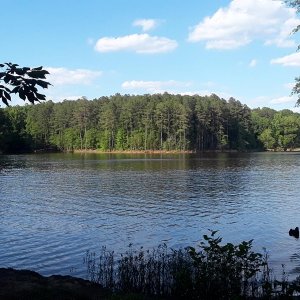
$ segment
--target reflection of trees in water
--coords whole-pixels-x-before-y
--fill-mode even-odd
[[[24,169],[28,167],[29,165],[29,163],[27,159],[23,159],[23,156],[19,155],[8,155],[10,156],[4,155],[0,155],[0,172],[1,170],[16,169]]]
[[[2,211],[7,213],[6,205],[11,205],[11,217],[17,217],[17,222],[3,215],[3,224],[12,223],[12,229],[23,222],[29,226],[35,226],[45,218],[50,225],[63,233],[74,228],[74,246],[83,245],[82,236],[89,241],[105,240],[118,248],[121,241],[126,241],[128,236],[150,246],[158,243],[162,238],[171,240],[172,245],[184,246],[188,242],[198,239],[202,230],[209,228],[220,230],[224,240],[234,242],[254,238],[257,245],[271,251],[271,258],[277,264],[286,263],[289,269],[299,271],[300,259],[297,255],[290,261],[291,252],[300,253],[288,235],[288,228],[282,236],[282,228],[297,226],[297,206],[299,179],[297,166],[300,162],[297,155],[270,153],[210,153],[191,155],[127,155],[120,156],[110,155],[50,154],[18,156],[0,156],[0,166],[7,168],[16,168],[8,176],[2,175],[0,170],[2,205]],[[25,205],[26,218],[23,210],[19,209]],[[269,230],[262,230],[266,225]]]
[[[187,161],[188,167],[194,171],[189,173],[189,184],[190,188],[198,187],[199,191],[199,198],[206,197],[216,200],[224,198],[226,193],[232,196],[236,196],[238,192],[243,190],[247,184],[248,179],[248,175],[246,171],[251,163],[251,157],[248,153],[246,155],[234,153],[207,153],[196,157],[196,156]]]

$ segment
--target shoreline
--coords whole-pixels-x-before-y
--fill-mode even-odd
[[[141,154],[189,154],[210,153],[242,153],[245,151],[231,150],[207,150],[203,151],[185,150],[120,150],[104,151],[97,149],[85,149],[79,150],[81,149],[76,149],[72,151],[69,151],[73,153],[90,154]],[[247,151],[250,152],[256,152],[254,151]]]
[[[40,154],[51,153],[49,154],[58,153],[63,153],[86,154],[126,154],[131,155],[138,154],[143,155],[141,154],[148,155],[157,155],[180,154],[190,154],[225,153],[250,153],[259,152],[264,153],[262,152],[277,153],[300,153],[300,148],[289,148],[284,151],[283,149],[265,149],[267,150],[255,149],[246,151],[232,150],[205,150],[201,151],[189,150],[119,150],[105,151],[98,149],[76,149],[67,151],[50,151],[42,149],[31,152],[6,153],[0,152],[0,155],[23,154]]]
[[[4,268],[0,268],[0,299],[27,299],[38,300],[43,299],[47,300],[58,299],[72,299],[76,300],[89,299],[109,299],[108,295],[111,295],[111,291],[102,287],[101,285],[84,279],[67,275],[66,276],[58,275],[44,276],[37,272],[25,269]]]
[[[72,151],[73,153],[90,154],[94,153],[95,154],[193,154],[197,153],[197,152],[190,150],[120,150],[104,151],[96,149],[96,150],[89,149],[85,149],[79,150],[81,149],[77,149]]]
[[[201,151],[189,150],[119,150],[105,151],[97,149],[74,149],[73,151],[69,151],[70,153],[89,154],[163,154],[161,155],[168,154],[188,154],[211,153],[240,153],[263,152],[270,152],[283,153],[300,152],[300,148],[288,148],[287,150],[279,149],[278,150],[274,149],[259,150],[257,149],[247,151],[231,150],[205,150]]]

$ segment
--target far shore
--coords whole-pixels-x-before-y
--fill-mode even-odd
[[[94,150],[90,149],[85,149],[79,150],[81,149],[79,149],[73,150],[73,153],[87,153],[106,154],[189,154],[196,153],[195,151],[187,150],[169,150],[171,151],[165,150],[121,150],[103,151],[98,149]]]
[[[267,152],[284,152],[282,153],[289,152],[300,152],[300,148],[287,148],[286,150],[282,149],[266,149]]]
[[[296,152],[300,152],[300,148],[289,148],[284,151],[283,149],[265,149],[267,150],[255,149],[246,151],[230,150],[205,150],[201,151],[189,150],[117,150],[105,151],[98,149],[77,149],[61,151],[57,150],[56,151],[47,149],[40,149],[33,151],[34,154],[45,153],[58,153],[56,152],[65,153],[88,154],[129,154],[127,155],[136,154],[147,154],[151,155],[152,154],[156,155],[179,154],[190,154],[213,153],[239,153],[268,152],[285,153]],[[16,154],[14,153],[4,153],[0,151],[0,155],[5,154]],[[28,154],[33,152],[27,152]],[[22,151],[21,153],[25,154]],[[20,153],[15,153],[18,154]]]
[[[97,149],[94,150],[90,149],[81,149],[83,150],[78,149],[71,151],[74,153],[90,154],[88,153],[103,154],[185,154],[206,153],[236,153],[239,151],[235,150],[209,150],[197,152],[198,151],[188,150],[119,150],[105,151]]]
[[[231,150],[206,150],[202,151],[186,150],[119,150],[105,151],[98,149],[73,149],[75,150],[69,152],[75,153],[88,154],[185,154],[206,153],[238,153],[245,152],[245,151]],[[300,152],[300,148],[290,148],[285,151],[282,149],[266,149],[265,152],[283,152],[281,153],[292,152]],[[247,152],[264,152],[263,150],[252,150],[250,151],[246,151]]]

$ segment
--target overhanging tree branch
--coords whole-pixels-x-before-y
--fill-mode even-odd
[[[16,94],[24,101],[28,100],[29,102],[33,104],[41,101],[46,100],[46,96],[38,92],[38,87],[47,88],[52,84],[44,80],[49,72],[42,67],[33,68],[25,67],[21,67],[17,64],[8,63],[4,63],[0,65],[0,99],[5,105],[9,106],[9,101],[11,101],[11,94]]]
[[[295,84],[292,90],[292,95],[297,95],[298,99],[297,98],[296,106],[300,106],[300,76],[295,78]],[[300,13],[300,0],[285,0],[284,2],[290,7],[291,7],[296,9],[298,14]],[[292,32],[294,34],[300,31],[300,24],[297,26],[296,26]],[[300,45],[298,45],[297,50],[298,51],[300,51]]]

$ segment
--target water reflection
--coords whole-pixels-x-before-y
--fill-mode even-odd
[[[57,273],[68,274],[71,267],[76,267],[75,275],[83,275],[82,257],[87,249],[94,250],[104,245],[117,251],[123,251],[130,242],[138,246],[152,247],[166,241],[172,247],[177,247],[195,244],[208,229],[219,229],[225,241],[236,242],[255,238],[254,247],[260,252],[264,246],[270,250],[271,261],[278,270],[283,262],[294,275],[299,265],[299,245],[297,240],[291,239],[288,235],[289,228],[297,226],[298,193],[300,161],[299,156],[291,153],[241,153],[210,153],[201,155],[187,154],[154,155],[94,154],[56,154],[5,156],[0,156],[0,229],[3,245],[0,251],[0,265],[35,269],[45,274]]]

